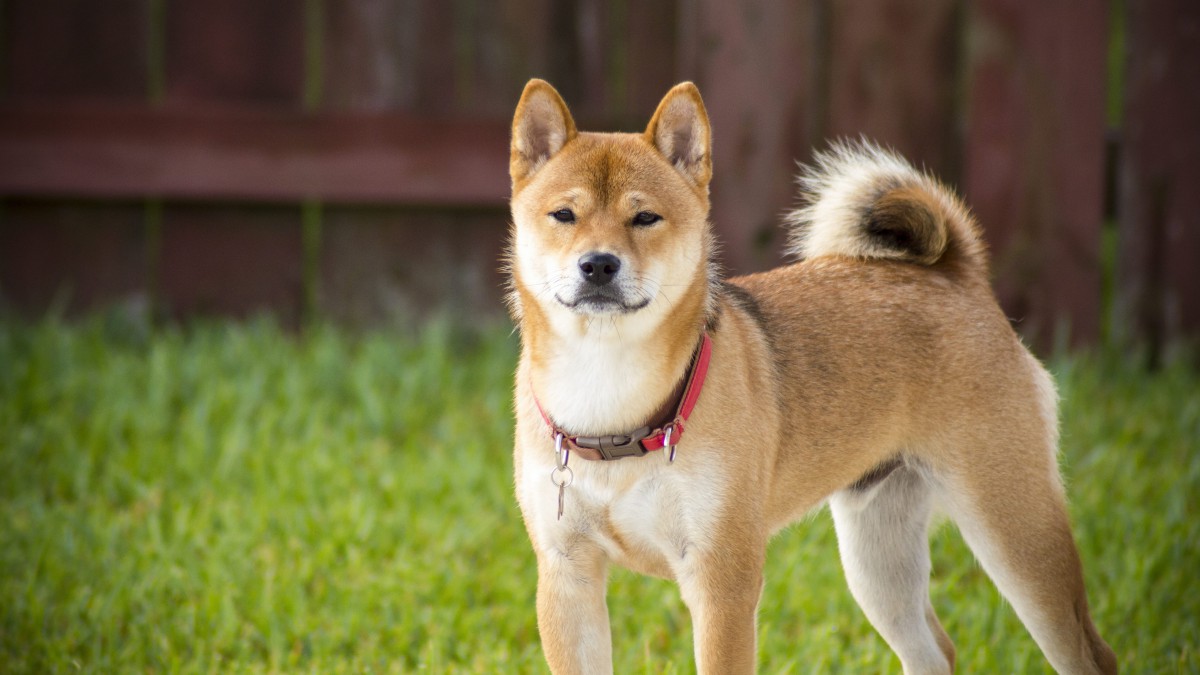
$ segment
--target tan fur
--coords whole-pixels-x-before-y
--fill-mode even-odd
[[[950,672],[955,653],[928,600],[927,520],[934,501],[942,502],[1055,667],[1063,672],[1116,672],[1115,659],[1091,623],[1056,466],[1056,415],[1052,381],[1011,330],[988,285],[983,246],[967,210],[941,185],[873,145],[839,145],[803,180],[809,204],[794,216],[799,263],[721,283],[712,261],[715,246],[707,220],[712,136],[699,92],[688,82],[669,91],[643,134],[580,134],[554,88],[536,79],[526,87],[513,122],[511,304],[523,338],[515,385],[515,467],[517,495],[538,560],[538,618],[545,656],[555,673],[611,672],[611,646],[604,592],[610,563],[676,580],[692,614],[697,664],[701,673],[752,673],[755,662],[755,619],[767,543],[772,533],[828,501],[833,511],[851,591],[909,672]],[[617,434],[642,426],[674,394],[704,329],[714,340],[708,379],[673,465],[659,453],[607,463],[573,459],[563,518],[557,519],[558,490],[549,478],[555,463],[553,442],[535,404],[535,395],[557,425],[575,434]],[[615,255],[621,265],[602,297],[580,277],[582,255]],[[876,484],[863,478],[879,466],[899,466]],[[633,224],[641,211],[662,217],[649,227]]]

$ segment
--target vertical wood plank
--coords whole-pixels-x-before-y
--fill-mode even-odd
[[[4,201],[0,238],[0,293],[20,311],[37,316],[57,301],[65,302],[64,310],[74,314],[114,303],[146,301],[147,287],[143,208],[134,203],[61,202],[9,199]],[[7,0],[0,8],[3,15],[3,100],[8,103],[78,104],[144,101],[148,91],[148,12],[146,0],[116,0],[100,3],[78,0]]]
[[[175,317],[202,315],[224,315],[243,317],[266,311],[274,312],[286,325],[298,325],[304,306],[303,280],[304,276],[300,206],[264,207],[210,205],[168,205],[164,208],[159,267],[161,298],[169,314]]]
[[[1195,261],[1200,253],[1200,137],[1195,130],[1200,117],[1200,5],[1182,0],[1151,0],[1125,3],[1128,54],[1119,182],[1119,234],[1117,331],[1150,344],[1156,360],[1161,349],[1176,339],[1200,337],[1200,268]]]
[[[140,208],[130,204],[56,203],[33,200],[7,200],[0,216],[0,299],[29,316],[38,316],[58,302],[64,303],[62,309],[72,314],[118,303],[145,303],[147,295],[146,256],[143,222]]]
[[[324,106],[329,109],[370,111],[391,110],[413,110],[418,98],[417,90],[418,70],[423,64],[420,55],[422,27],[419,3],[412,0],[346,0],[345,2],[324,2],[326,44],[324,70],[326,77]]]
[[[418,58],[416,111],[422,114],[435,115],[451,115],[456,111],[457,95],[455,48],[455,2],[440,0],[424,0],[419,6],[420,32],[418,36]]]
[[[221,105],[243,105],[300,108],[304,94],[304,13],[302,5],[294,0],[257,0],[253,2],[238,0],[172,0],[166,7],[165,60],[165,102],[169,105],[194,105],[198,103]]]
[[[144,100],[147,94],[147,27],[148,13],[146,0],[113,0],[100,3],[89,0],[61,0],[54,2],[39,0],[8,0],[2,5],[4,29],[5,99],[11,101],[82,100],[113,101]]]
[[[828,106],[826,134],[827,138],[864,136],[893,147],[916,165],[924,165],[952,184],[956,179],[958,136],[955,100],[959,58],[959,0],[932,0],[916,4],[908,0],[845,0],[829,4],[830,37]]]
[[[618,82],[624,107],[619,111],[625,128],[631,131],[639,131],[644,128],[662,96],[678,81],[680,70],[678,63],[678,23],[679,3],[675,0],[667,0],[660,2],[638,2],[634,0],[629,3],[627,23],[615,43],[620,52],[619,62],[623,69],[622,80]]]
[[[468,320],[497,320],[503,316],[502,288],[504,281],[499,269],[507,231],[507,214],[501,210],[490,211],[440,210],[401,208],[351,208],[333,207],[327,208],[321,257],[321,291],[318,302],[322,316],[358,326],[418,319],[435,310],[452,310],[456,317]]]
[[[510,116],[523,83],[531,77],[548,77],[549,0],[506,0],[489,3],[423,3],[416,0],[349,0],[324,4],[327,39],[326,59],[326,107],[339,110],[403,110],[431,114],[444,114],[501,119]]]
[[[1075,345],[1093,340],[1098,336],[1100,277],[1099,246],[1103,204],[1105,58],[1107,34],[1107,4],[1101,1],[1028,3],[1017,0],[978,0],[968,14],[968,104],[963,187],[968,201],[976,212],[991,245],[995,283],[1005,310],[1026,337],[1043,350],[1049,348],[1063,329]]]
[[[578,71],[574,76],[578,83],[573,94],[573,106],[579,110],[577,117],[594,125],[603,125],[609,116],[612,93],[609,89],[605,68],[607,64],[607,52],[606,45],[612,33],[612,27],[609,21],[608,4],[605,0],[574,0],[574,29],[578,59]]]
[[[782,242],[781,216],[794,201],[795,160],[806,158],[812,144],[806,136],[807,101],[812,79],[810,71],[812,1],[780,3],[765,0],[731,3],[714,0],[686,0],[682,6],[679,65],[679,79],[693,79],[700,86],[713,126],[714,180],[712,186],[712,219],[723,246],[723,261],[731,272],[749,272],[778,264],[778,251]]]
[[[505,49],[509,54],[510,81],[513,86],[512,90],[498,93],[496,98],[504,104],[503,115],[506,120],[511,117],[520,93],[527,80],[534,77],[545,79],[552,78],[551,63],[561,57],[551,49],[553,7],[559,3],[552,0],[502,0],[496,4],[503,8],[503,20],[506,27]]]

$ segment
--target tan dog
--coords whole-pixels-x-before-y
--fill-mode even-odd
[[[750,673],[755,667],[755,625],[767,543],[774,532],[826,503],[831,506],[849,586],[861,607],[910,673],[950,673],[956,652],[930,605],[927,527],[934,503],[942,505],[1055,668],[1066,673],[1116,673],[1116,659],[1093,627],[1056,464],[1057,421],[1055,384],[1012,331],[989,286],[984,245],[969,213],[948,190],[891,154],[869,145],[837,145],[802,182],[808,205],[793,216],[795,264],[723,282],[714,264],[715,246],[709,223],[710,125],[697,87],[682,83],[667,93],[643,134],[579,133],[562,98],[548,83],[532,80],[517,106],[512,135],[512,310],[523,339],[515,386],[515,488],[538,560],[537,618],[546,658],[555,673],[611,673],[611,639],[605,596],[609,563],[676,580],[693,619],[696,662],[701,673]]]

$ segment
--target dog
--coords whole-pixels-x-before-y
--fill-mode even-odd
[[[909,674],[952,672],[956,650],[930,604],[928,526],[935,505],[947,513],[1057,672],[1116,673],[1116,657],[1093,626],[1057,466],[1057,393],[1051,377],[1014,334],[989,285],[985,247],[973,218],[951,191],[890,152],[867,142],[835,144],[800,178],[803,206],[788,217],[794,263],[765,272],[724,280],[715,261],[717,244],[708,223],[712,128],[698,88],[687,82],[670,89],[641,134],[579,132],[562,97],[546,81],[532,80],[525,87],[513,119],[510,155],[512,229],[507,254],[511,312],[522,340],[515,380],[515,491],[538,562],[537,617],[544,655],[554,673],[610,673],[613,651],[605,595],[609,564],[676,581],[692,617],[696,663],[700,673],[751,673],[756,665],[756,619],[768,539],[783,527],[828,503],[850,591]]]

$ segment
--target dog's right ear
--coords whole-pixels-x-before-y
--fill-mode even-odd
[[[514,116],[510,154],[510,174],[514,186],[528,179],[551,157],[577,134],[576,128],[567,106],[556,90],[548,83],[539,79],[531,79],[525,87]]]

